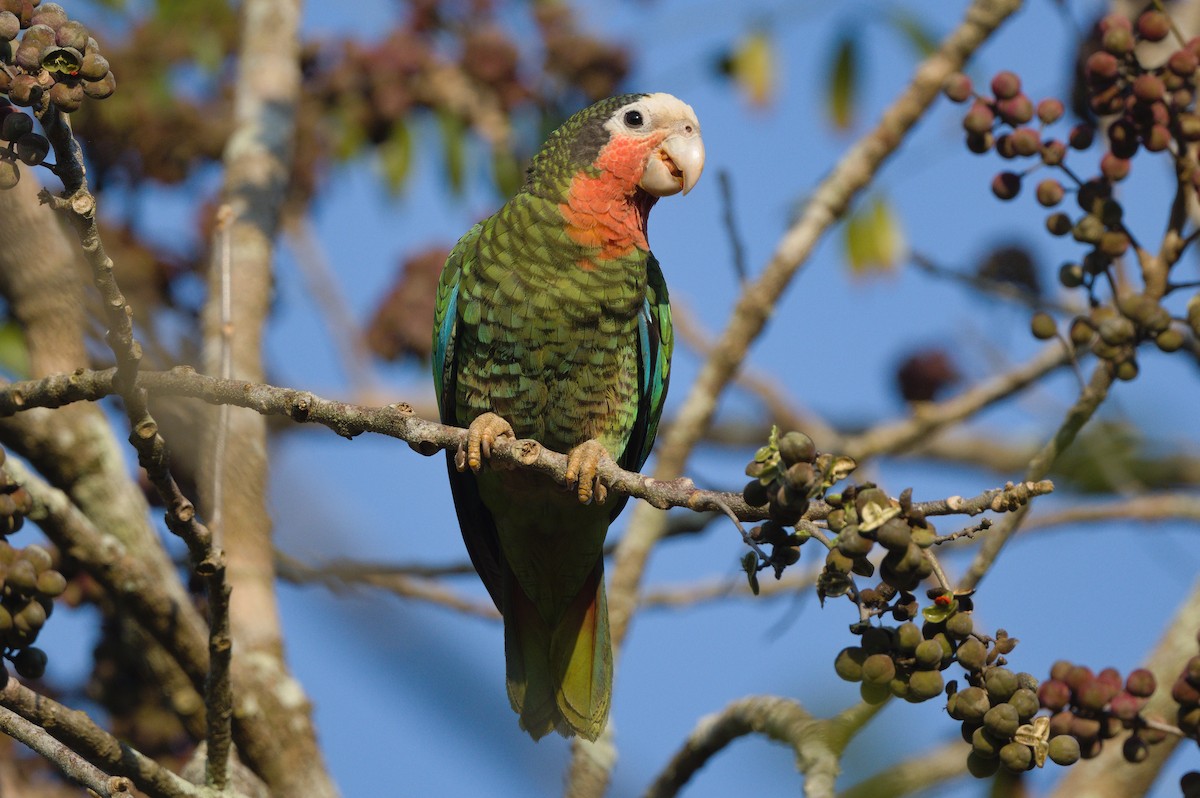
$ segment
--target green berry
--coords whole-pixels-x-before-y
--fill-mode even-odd
[[[1029,746],[1016,742],[1010,742],[1001,748],[998,759],[1005,768],[1013,772],[1024,772],[1033,766],[1033,751]]]
[[[979,754],[973,750],[967,757],[967,768],[969,773],[973,776],[980,779],[992,777],[996,773],[1000,765],[1000,760],[996,757],[986,757]]]
[[[1081,753],[1078,740],[1069,735],[1061,735],[1052,738],[1049,742],[1048,753],[1048,758],[1056,764],[1063,766],[1068,766],[1078,761]]]
[[[944,689],[944,681],[940,672],[936,670],[919,670],[913,672],[909,677],[909,692],[906,699],[915,702],[929,700],[941,694]]]
[[[862,673],[864,682],[887,685],[896,675],[895,662],[889,654],[879,653],[867,657],[862,666]]]
[[[846,647],[835,657],[835,671],[839,677],[846,681],[855,682],[861,681],[863,677],[863,664],[867,655],[861,647]]]
[[[1011,739],[1020,725],[1018,710],[1009,703],[1001,703],[993,706],[986,712],[983,718],[984,727],[996,737],[1004,739]]]
[[[1009,669],[995,666],[987,671],[984,680],[988,695],[993,704],[1008,701],[1018,688],[1016,675]]]

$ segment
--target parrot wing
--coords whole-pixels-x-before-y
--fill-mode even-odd
[[[667,287],[658,262],[652,254],[648,254],[646,299],[639,317],[638,332],[639,372],[639,398],[638,410],[631,436],[617,464],[628,470],[639,471],[648,457],[654,443],[665,400],[670,374],[670,362],[674,341]],[[628,497],[622,496],[615,504],[610,517],[614,520],[624,508]]]
[[[460,281],[465,261],[474,256],[476,244],[483,226],[478,224],[462,238],[449,255],[438,285],[435,313],[433,349],[435,387],[441,423],[466,427],[466,421],[457,417],[455,399],[457,375],[455,348],[458,314],[457,309]],[[446,456],[449,479],[462,535],[472,563],[497,607],[501,605],[501,574],[499,537],[493,517],[481,498],[475,474],[469,470],[460,472],[455,465],[455,451],[447,448]]]

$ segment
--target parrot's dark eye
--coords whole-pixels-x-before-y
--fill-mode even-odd
[[[641,127],[644,121],[641,112],[634,110],[625,112],[624,121],[628,127]]]

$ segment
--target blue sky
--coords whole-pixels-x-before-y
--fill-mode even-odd
[[[793,212],[854,138],[905,85],[916,62],[909,46],[879,19],[891,8],[907,8],[940,35],[959,22],[966,2],[727,3],[664,1],[589,4],[587,22],[629,47],[635,61],[628,89],[672,92],[693,105],[702,122],[708,157],[705,177],[690,196],[666,199],[655,208],[649,234],[676,301],[713,333],[725,326],[737,291],[715,174],[728,171],[751,272],[765,264]],[[560,793],[570,746],[556,737],[534,744],[519,730],[505,696],[501,626],[364,589],[336,595],[322,588],[283,586],[280,590],[290,661],[312,699],[328,764],[346,797],[398,794],[524,796]],[[850,604],[833,600],[823,609],[807,594],[774,600],[737,600],[638,615],[617,672],[612,717],[620,754],[611,795],[637,794],[646,787],[700,717],[750,693],[794,696],[816,715],[833,714],[857,698],[857,687],[836,680],[831,665],[855,618]],[[914,348],[937,344],[951,351],[968,380],[985,377],[998,362],[1021,363],[1040,348],[1027,331],[1027,311],[973,295],[908,268],[871,280],[850,277],[836,232],[825,239],[750,354],[750,364],[775,376],[799,404],[842,424],[903,415],[891,383],[895,360]],[[1195,525],[1163,524],[1054,531],[1019,539],[976,597],[980,626],[1006,628],[1022,641],[1011,659],[1015,667],[1043,677],[1056,658],[1133,668],[1200,569]],[[365,436],[348,443],[322,428],[285,435],[275,447],[271,498],[279,548],[308,562],[337,557],[441,563],[465,560],[441,460],[420,458],[399,442]],[[960,108],[942,100],[883,172],[877,188],[896,205],[908,244],[948,265],[969,270],[992,244],[1018,236],[1034,249],[1048,285],[1061,259],[1078,254],[1072,244],[1046,236],[1032,196],[1001,204],[988,190],[1000,159],[972,155],[961,145]],[[315,230],[350,306],[361,320],[368,316],[403,254],[437,242],[451,242],[500,201],[487,187],[485,159],[475,158],[466,196],[453,197],[443,183],[434,131],[418,131],[418,158],[404,194],[391,199],[367,161],[341,167],[314,208]],[[266,345],[273,381],[333,398],[351,398],[335,344],[287,248],[278,259],[278,302]],[[1065,92],[1064,19],[1050,0],[1031,0],[973,62],[972,73],[981,79],[1004,67],[1020,72],[1034,98]],[[1181,358],[1147,353],[1138,382],[1118,386],[1107,414],[1135,418],[1150,434],[1195,447],[1195,369]],[[845,762],[846,785],[890,762],[959,735],[939,701],[892,706],[852,748]],[[689,796],[796,795],[800,785],[788,749],[749,737],[716,756],[684,793]],[[769,27],[780,59],[780,90],[774,107],[757,111],[711,76],[715,55],[755,24]],[[651,563],[647,585],[677,585],[736,575],[742,548],[732,527],[716,524],[704,535],[664,545]],[[859,129],[848,136],[833,132],[821,114],[829,41],[848,26],[860,27],[867,52]],[[1014,478],[965,468],[884,460],[867,471],[893,493],[912,485],[917,500],[971,494]],[[979,418],[978,427],[1040,440],[1050,433],[1073,398],[1074,380],[1065,374]],[[380,30],[390,25],[393,3],[361,2],[349,24],[331,4],[310,4],[305,27],[314,36]],[[1148,164],[1131,182],[1129,216],[1157,234],[1166,173]],[[699,449],[688,472],[714,485],[736,486],[751,451]],[[433,390],[423,367],[381,366],[379,376],[391,399],[429,405]],[[686,350],[676,358],[668,417],[687,393],[699,362]],[[189,221],[196,197],[183,194],[160,205],[162,229]],[[734,393],[721,405],[726,418],[762,413],[755,399]],[[983,796],[985,785],[967,780],[937,795]],[[453,586],[482,600],[485,593],[472,576]],[[952,570],[966,564],[960,553],[948,558]],[[1195,280],[1195,260],[1190,258],[1183,275]],[[53,667],[71,667],[51,649]],[[1104,631],[1078,631],[1102,620]],[[1051,765],[1033,783],[1057,774]]]

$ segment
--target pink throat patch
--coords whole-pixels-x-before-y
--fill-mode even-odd
[[[639,189],[638,182],[642,177],[647,157],[667,136],[667,131],[645,137],[616,137],[603,147],[593,165],[600,173],[594,176],[582,170],[573,177],[567,200],[559,206],[565,222],[567,235],[581,246],[599,251],[582,259],[578,265],[585,270],[592,271],[596,266],[595,261],[621,258],[636,249],[648,250],[646,231],[647,215],[656,198]]]

